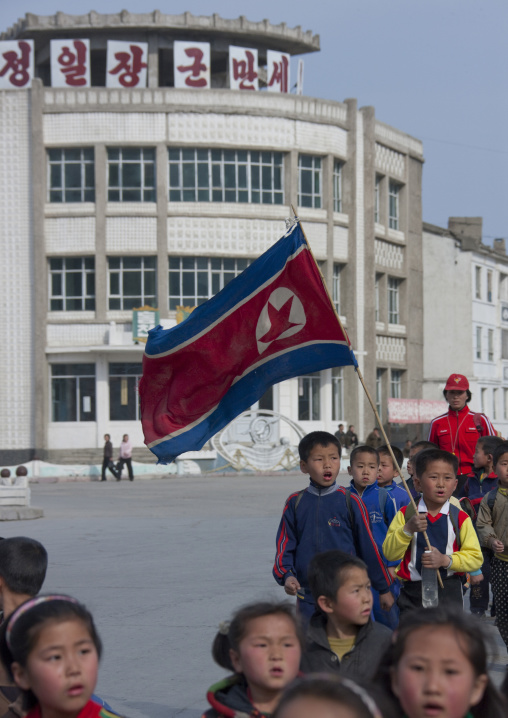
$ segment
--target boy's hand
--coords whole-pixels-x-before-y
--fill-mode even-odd
[[[413,533],[426,531],[427,527],[427,513],[422,513],[420,514],[414,514],[409,521],[405,524],[405,528],[408,532]]]
[[[297,592],[301,587],[298,581],[295,577],[291,576],[285,581],[284,589],[287,594],[291,596],[296,596]]]
[[[387,569],[392,579],[396,579],[396,572],[397,566],[389,566],[391,567],[387,567]]]
[[[450,562],[450,558],[447,554],[443,554],[436,548],[431,546],[431,550],[429,553],[427,550],[423,553],[422,558],[422,566],[429,568],[439,569],[440,568],[447,568]]]
[[[484,580],[484,577],[482,573],[472,576],[470,576],[470,585],[472,586],[477,585],[482,581]]]
[[[503,542],[498,539],[492,539],[491,542],[491,549],[496,553],[500,553],[504,551],[504,546]]]
[[[382,610],[388,612],[394,604],[394,598],[391,592],[389,591],[379,595],[380,601],[380,606]]]

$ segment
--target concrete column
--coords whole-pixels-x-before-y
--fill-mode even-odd
[[[35,400],[32,408],[33,418],[34,453],[36,458],[45,459],[47,446],[47,423],[49,419],[50,405],[49,388],[50,382],[48,365],[45,352],[47,341],[48,283],[48,269],[45,249],[44,226],[44,216],[47,191],[46,183],[47,177],[43,130],[43,115],[44,89],[40,79],[35,79],[32,84],[31,97],[32,141],[32,183],[33,201],[32,205],[33,247],[33,279],[35,290],[33,294],[35,300],[33,309],[34,325],[33,337],[34,345],[34,394]]]
[[[168,212],[168,154],[166,144],[157,145],[156,152],[156,175],[157,197],[157,301],[161,319],[169,317],[168,300],[169,291],[168,268],[167,214]]]
[[[158,53],[159,55],[158,35],[155,33],[150,33],[148,37],[148,67],[147,72],[148,78],[148,88],[156,88],[159,84],[159,60]]]
[[[108,308],[108,281],[106,247],[106,213],[107,191],[107,174],[106,147],[103,143],[95,145],[95,204],[96,208],[95,225],[95,286],[96,320],[100,322],[106,321],[106,315]]]

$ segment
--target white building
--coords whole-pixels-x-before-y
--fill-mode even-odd
[[[473,396],[470,406],[473,410],[486,413],[502,436],[508,436],[508,263],[504,240],[495,240],[493,249],[482,243],[482,218],[450,218],[448,230],[424,223],[423,240],[424,274],[424,377],[423,396],[428,399],[439,399],[447,377],[452,371],[468,376]]]
[[[421,142],[377,120],[372,107],[358,109],[356,101],[335,102],[285,93],[266,91],[270,50],[293,56],[319,50],[319,36],[267,22],[150,13],[135,15],[125,12],[114,15],[28,15],[0,38],[26,49],[33,40],[34,76],[32,87],[0,90],[1,258],[4,270],[4,341],[1,350],[5,376],[1,385],[0,456],[5,464],[37,457],[59,461],[97,454],[108,432],[117,446],[125,431],[139,448],[143,445],[137,394],[143,346],[132,341],[133,307],[156,306],[164,327],[176,323],[176,306],[196,306],[210,297],[283,234],[291,202],[295,205],[344,321],[368,385],[375,394],[385,421],[386,397],[420,397],[423,368],[422,351],[421,171],[423,158]],[[352,368],[325,371],[277,386],[260,403],[298,421],[306,430],[324,428],[334,431],[339,421],[354,424],[362,437],[374,426],[372,414]],[[132,86],[132,73],[122,86],[111,87],[118,73],[108,61],[112,40],[146,52],[146,86]],[[259,91],[232,90],[233,46],[258,58]],[[177,41],[204,48],[203,60],[184,69],[206,79],[209,87],[177,86]],[[78,45],[84,53],[81,65],[67,62]]]

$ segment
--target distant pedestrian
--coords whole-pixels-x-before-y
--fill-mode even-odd
[[[373,448],[378,449],[382,445],[383,441],[378,428],[376,426],[372,431],[367,437],[365,441],[365,444]]]
[[[132,466],[132,445],[127,434],[124,434],[120,447],[119,461],[117,467],[118,476],[117,477],[117,481],[121,481],[123,466],[127,464],[129,479],[131,482],[134,479]]]
[[[409,439],[407,439],[404,445],[403,452],[403,457],[408,459],[410,455],[410,451],[412,447],[412,441]]]
[[[346,437],[345,444],[346,448],[355,448],[358,444],[358,438],[353,425],[349,425],[348,432],[346,433]]]
[[[112,473],[114,477],[118,479],[118,475],[116,470],[112,459],[113,455],[113,446],[111,440],[110,434],[105,434],[104,437],[105,442],[104,447],[103,459],[102,468],[102,481],[106,481],[106,468]]]
[[[342,447],[345,447],[346,443],[346,434],[344,431],[344,426],[342,423],[338,425],[338,431],[336,431],[334,435],[339,441]]]

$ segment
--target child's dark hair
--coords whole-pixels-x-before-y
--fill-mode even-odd
[[[311,560],[308,567],[307,577],[310,589],[315,602],[317,603],[319,596],[325,596],[331,600],[335,601],[339,589],[343,583],[348,571],[352,568],[359,568],[364,569],[367,573],[367,566],[361,559],[354,555],[348,554],[339,550],[330,550],[315,555]]]
[[[250,621],[266,616],[279,615],[286,616],[294,625],[296,634],[301,647],[304,645],[304,635],[298,618],[292,605],[287,602],[271,602],[267,601],[245,605],[236,611],[230,623],[226,622],[221,623],[212,645],[212,656],[216,663],[227,670],[234,671],[230,655],[230,650],[239,651],[239,646],[248,631],[248,625]]]
[[[482,436],[478,439],[477,443],[483,450],[485,454],[493,456],[496,448],[506,442],[501,437],[495,436]]]
[[[401,449],[397,447],[392,445],[391,448],[392,450],[399,468],[402,468],[403,463],[404,459]],[[383,445],[377,448],[379,456],[387,456],[392,458],[389,449],[387,445]],[[397,470],[395,464],[393,467],[395,472]],[[392,461],[393,464],[393,458]]]
[[[459,464],[456,456],[449,452],[438,448],[436,449],[426,449],[418,453],[414,458],[413,463],[416,477],[421,478],[430,463],[436,461],[442,461],[447,463],[452,466],[455,474],[457,474]]]
[[[494,452],[493,457],[493,467],[495,468],[498,462],[505,453],[508,453],[508,441],[504,441],[497,446]],[[0,546],[1,544],[3,542],[0,542]]]
[[[412,444],[411,449],[413,449],[418,448],[423,450],[424,449],[439,448],[438,445],[433,442],[432,442],[425,440],[421,440]]]
[[[349,708],[356,718],[381,718],[381,713],[371,696],[357,684],[347,678],[324,674],[311,674],[292,683],[285,691],[274,713],[272,718],[280,718],[286,708],[299,699],[304,698],[311,698],[330,703],[336,703],[338,707]]]
[[[25,667],[29,656],[35,645],[44,627],[49,623],[58,623],[77,620],[83,622],[95,647],[99,658],[102,652],[102,643],[96,630],[92,616],[84,606],[71,597],[60,595],[41,595],[27,601],[19,606],[2,625],[0,631],[0,658],[3,664],[7,669],[12,680],[11,664],[16,662]],[[30,691],[24,691],[26,707],[30,708],[36,703],[36,699]]]
[[[48,562],[48,556],[45,548],[41,543],[31,538],[23,537],[11,537],[0,540],[0,575],[9,590],[14,593],[31,596],[35,596],[40,590],[43,584],[46,574]]]
[[[367,453],[372,455],[376,457],[377,462],[379,465],[379,455],[378,451],[374,448],[370,446],[366,445],[359,445],[353,449],[350,455],[349,459],[349,463],[352,467],[355,457],[360,453]]]
[[[471,665],[476,677],[486,674],[488,677],[488,663],[487,638],[478,620],[473,616],[462,611],[457,611],[456,607],[449,605],[444,605],[439,607],[412,611],[403,615],[398,629],[394,634],[394,640],[380,661],[373,683],[380,689],[388,690],[393,698],[391,690],[391,676],[403,656],[409,636],[418,629],[449,628],[461,639],[459,643]],[[470,712],[472,716],[480,718],[502,718],[506,716],[506,707],[500,693],[489,678],[482,700],[475,706],[471,707]]]
[[[340,458],[342,449],[339,439],[329,432],[321,431],[314,431],[303,437],[300,442],[298,448],[300,460],[305,462],[308,460],[310,453],[315,446],[321,446],[326,447],[333,444],[336,447]]]

